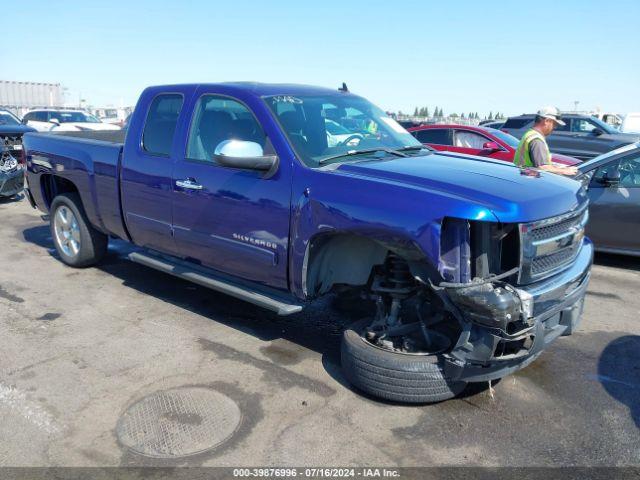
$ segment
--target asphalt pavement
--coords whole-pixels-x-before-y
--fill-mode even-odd
[[[121,465],[248,466],[369,466],[481,465],[485,466],[640,465],[640,259],[598,254],[580,328],[573,336],[559,338],[534,364],[488,388],[487,384],[470,385],[460,398],[428,406],[395,405],[368,398],[348,386],[339,367],[340,334],[347,320],[327,299],[294,316],[280,317],[234,299],[127,261],[124,256],[128,248],[123,242],[112,242],[107,259],[98,267],[79,270],[66,267],[57,259],[47,225],[25,200],[0,202],[0,466],[117,466]],[[197,445],[164,444],[153,444],[143,423],[149,419],[149,402],[179,394],[197,402],[225,398],[224,423],[206,423],[196,414],[162,415],[163,433],[172,428],[211,429]],[[141,453],[142,446],[164,454],[152,456]],[[218,436],[216,448],[206,448],[206,441]]]

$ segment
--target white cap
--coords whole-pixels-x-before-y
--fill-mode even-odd
[[[537,111],[537,115],[540,117],[550,119],[559,125],[563,126],[567,124],[560,119],[560,114],[557,108],[552,106],[546,106]]]

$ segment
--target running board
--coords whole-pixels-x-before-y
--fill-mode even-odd
[[[197,266],[190,266],[187,262],[169,259],[165,257],[141,252],[132,252],[127,257],[132,261],[177,277],[226,294],[277,313],[282,316],[290,315],[302,311],[302,305],[288,303],[263,293],[256,292],[242,286],[232,283],[213,274],[199,270]]]

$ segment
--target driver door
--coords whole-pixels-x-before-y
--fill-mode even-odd
[[[640,251],[640,154],[637,152],[624,158],[615,160],[598,168],[591,181],[589,189],[590,205],[590,217],[586,232],[598,247],[614,249]],[[615,172],[619,172],[620,178],[618,185],[611,185],[607,179],[615,176]]]
[[[265,154],[273,154],[273,148],[260,123],[252,111],[238,99],[202,91],[193,109],[185,152],[173,165],[173,227],[175,244],[180,256],[224,273],[277,288],[287,288],[287,261],[291,183],[289,168],[281,163],[274,175],[266,178],[264,172],[227,167],[215,162],[214,153],[219,145],[227,140],[240,140],[259,144]]]

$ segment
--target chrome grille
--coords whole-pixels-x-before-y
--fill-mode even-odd
[[[576,212],[536,222],[520,225],[521,245],[521,269],[519,283],[530,283],[552,275],[569,266],[575,259],[579,252],[584,236],[584,229],[588,219],[588,212],[585,206]]]
[[[565,233],[572,228],[580,224],[583,216],[579,215],[553,224],[541,226],[532,230],[531,235],[532,240],[537,241],[551,238]]]
[[[563,249],[551,254],[534,258],[531,263],[531,275],[536,276],[555,269],[560,266],[564,265],[574,259],[578,252],[580,244],[575,244],[570,247]]]

